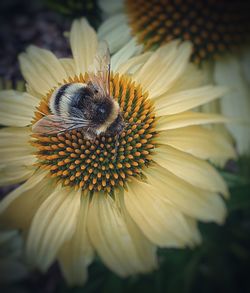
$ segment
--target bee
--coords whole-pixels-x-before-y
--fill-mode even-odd
[[[49,101],[49,107],[51,114],[45,116],[35,123],[32,128],[32,131],[39,134],[48,135],[58,134],[75,129],[82,129],[85,138],[93,141],[99,135],[103,133],[107,133],[113,136],[119,135],[124,128],[125,124],[121,115],[119,106],[110,93],[110,54],[106,42],[101,42],[97,50],[92,67],[88,72],[89,79],[87,83],[68,83],[61,86],[53,92]]]

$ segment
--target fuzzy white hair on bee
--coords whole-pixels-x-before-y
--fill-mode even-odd
[[[54,91],[51,96],[49,103],[49,107],[52,113],[56,115],[60,115],[69,116],[70,112],[70,106],[72,101],[72,97],[75,97],[78,91],[87,86],[87,84],[83,83],[69,83],[61,86]]]

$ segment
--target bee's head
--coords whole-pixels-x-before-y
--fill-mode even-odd
[[[78,117],[83,117],[88,120],[92,121],[96,125],[101,125],[107,123],[107,127],[115,120],[118,115],[119,111],[119,107],[117,103],[110,97],[101,95],[101,93],[96,89],[92,87],[88,86],[84,86],[77,89],[74,94],[74,98],[71,101],[71,114]]]
[[[98,100],[94,101],[92,106],[93,108],[93,121],[97,123],[98,124],[104,123],[109,117],[114,108],[112,100],[107,98],[105,98]]]

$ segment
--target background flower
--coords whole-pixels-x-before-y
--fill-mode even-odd
[[[28,180],[10,194],[0,203],[1,219],[4,224],[22,229],[27,236],[26,253],[29,262],[46,271],[56,258],[59,262],[63,273],[69,285],[83,284],[87,277],[87,269],[96,252],[111,270],[123,277],[140,272],[147,272],[157,268],[156,247],[191,247],[200,241],[200,234],[196,224],[197,220],[223,223],[226,212],[225,205],[220,195],[229,196],[226,184],[217,172],[206,160],[226,160],[235,156],[234,151],[228,142],[214,130],[202,126],[205,124],[226,122],[223,116],[192,112],[192,109],[217,98],[225,92],[225,88],[206,85],[201,74],[189,61],[191,44],[174,42],[160,48],[154,53],[149,52],[130,59],[126,51],[122,51],[112,57],[111,93],[118,102],[123,116],[128,125],[118,139],[118,146],[115,138],[103,134],[93,143],[86,141],[81,130],[50,136],[31,134],[31,120],[36,121],[49,112],[48,101],[53,91],[58,85],[69,82],[84,82],[89,78],[85,73],[93,61],[98,43],[96,33],[83,18],[74,22],[69,35],[73,58],[58,59],[49,51],[32,46],[20,56],[21,70],[27,82],[27,93],[12,91],[1,91],[1,124],[8,126],[0,130],[1,170],[4,183],[15,183]]]
[[[249,20],[248,13],[250,4],[245,1],[176,1],[172,0],[147,2],[143,1],[118,1],[106,0],[99,2],[106,20],[99,29],[99,37],[107,39],[113,53],[118,51],[127,44],[127,50],[140,44],[139,48],[143,50],[153,50],[174,39],[190,40],[194,47],[192,55],[192,60],[203,68],[207,72],[209,80],[217,84],[230,86],[231,90],[224,97],[221,102],[209,103],[209,111],[215,110],[233,118],[234,122],[226,126],[233,135],[237,143],[237,148],[240,154],[247,154],[250,149],[250,138],[248,129],[250,124],[249,116],[250,110],[249,77]],[[224,128],[220,127],[223,133],[228,136]],[[208,107],[202,107],[204,112]]]

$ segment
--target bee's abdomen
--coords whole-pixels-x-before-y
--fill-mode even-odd
[[[50,103],[50,108],[53,114],[60,115],[61,113],[61,108],[62,100],[66,92],[71,85],[72,84],[66,84],[62,86],[52,95]]]

